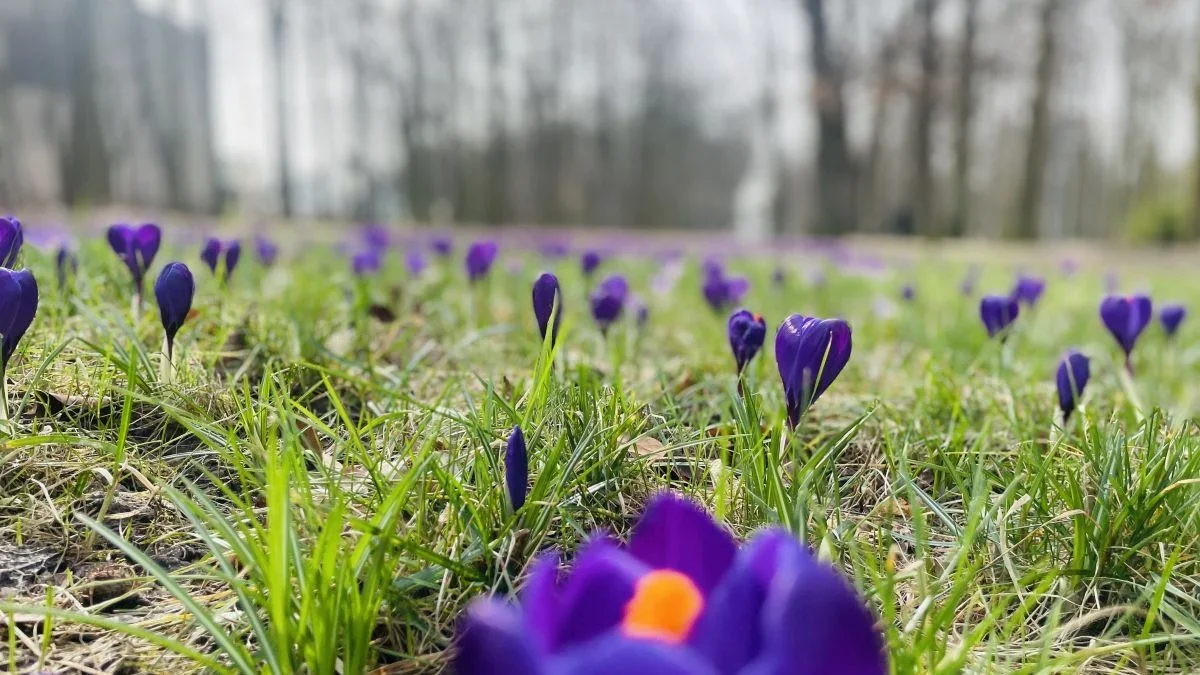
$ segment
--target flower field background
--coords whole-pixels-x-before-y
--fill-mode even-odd
[[[368,231],[340,247],[273,232],[277,251],[243,238],[240,264],[226,242],[203,250],[168,226],[146,272],[148,287],[169,260],[190,266],[196,292],[167,360],[156,294],[131,303],[130,271],[103,237],[81,237],[70,265],[27,241],[14,268],[29,267],[41,285],[37,314],[7,366],[8,417],[0,434],[0,665],[14,672],[440,672],[450,664],[458,618],[470,599],[521,589],[537,552],[556,549],[568,555],[598,529],[624,538],[648,500],[668,489],[702,506],[740,539],[769,524],[788,529],[846,576],[879,622],[892,672],[1193,672],[1200,662],[1200,456],[1197,329],[1185,319],[1169,339],[1156,313],[1168,300],[1195,307],[1200,287],[1184,257],[1076,263],[1026,252],[799,242],[761,252],[666,238],[616,237],[585,247],[550,233],[498,236],[492,265],[465,234],[451,240],[418,231]],[[791,425],[774,347],[779,324],[793,314],[844,319],[853,333],[853,353],[836,379]],[[1135,291],[1151,297],[1157,311],[1127,357],[1099,314],[1104,296]],[[1079,405],[1064,422],[1055,371],[1068,348],[1086,355],[1091,371]],[[558,340],[542,339],[530,299],[535,279],[547,270],[560,282]],[[742,307],[764,318],[765,346],[749,359],[730,347],[730,313]],[[524,501],[515,511],[505,447],[515,425],[523,430],[529,468]],[[1012,324],[994,330],[980,297],[1014,293],[1024,301]],[[1017,268],[1046,282],[1040,294],[1018,293]],[[614,275],[624,278],[623,307],[613,315]]]

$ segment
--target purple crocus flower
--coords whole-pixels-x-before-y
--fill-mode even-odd
[[[391,242],[391,234],[386,226],[378,223],[369,223],[364,226],[362,232],[362,241],[367,248],[376,249],[384,249],[388,248]]]
[[[518,426],[514,426],[507,443],[504,460],[506,486],[511,507],[515,511],[519,510],[525,502],[527,493],[529,468],[526,444],[522,429]]]
[[[580,259],[581,270],[585,277],[590,277],[600,265],[603,259],[600,253],[592,248],[583,252]]]
[[[579,550],[568,573],[561,569],[556,554],[545,554],[536,560],[517,607],[493,598],[474,600],[461,619],[453,670],[459,675],[590,675],[603,674],[708,675],[818,674],[881,675],[887,671],[885,645],[872,613],[853,588],[834,568],[816,559],[794,536],[778,527],[761,530],[740,548],[732,535],[692,501],[662,493],[651,500],[625,548],[605,537],[594,537]]]
[[[543,341],[547,338],[547,333],[551,328],[550,323],[553,315],[553,325],[551,335],[551,344],[556,343],[562,316],[560,287],[557,277],[550,273],[544,273],[533,283],[532,294],[532,301],[533,309]],[[555,312],[556,301],[559,307]]]
[[[78,259],[75,253],[64,243],[57,249],[55,258],[56,264],[56,271],[58,283],[60,289],[65,289],[67,285],[68,276],[76,272],[78,268]]]
[[[215,276],[219,277],[223,281],[228,281],[240,259],[240,242],[236,240],[222,241],[214,237],[210,237],[206,241],[200,255],[201,259]],[[224,267],[220,268],[223,255],[224,261]]]
[[[565,257],[569,252],[569,248],[565,242],[559,241],[549,241],[542,244],[539,248],[541,255],[548,259],[559,259]]]
[[[1060,362],[1056,374],[1056,382],[1059,404],[1063,413],[1064,423],[1069,419],[1071,413],[1076,407],[1090,376],[1090,366],[1088,357],[1073,349],[1067,351]]]
[[[765,340],[766,324],[762,316],[742,309],[731,314],[728,323],[728,339],[735,359],[737,372],[740,375],[745,366],[751,361],[761,348]]]
[[[414,248],[406,252],[405,263],[409,276],[414,279],[420,277],[428,266],[428,262],[423,252],[418,249]]]
[[[140,305],[143,289],[143,280],[161,244],[161,230],[156,224],[148,223],[135,227],[125,224],[117,224],[110,227],[107,232],[107,239],[111,248],[122,260],[130,271],[133,278],[135,294]]]
[[[487,276],[498,254],[499,248],[496,242],[488,240],[471,243],[465,258],[465,265],[469,280],[472,284]]]
[[[449,257],[453,251],[453,239],[445,235],[439,235],[430,240],[430,247],[433,252],[440,257]]]
[[[1018,301],[1010,296],[989,295],[982,298],[980,302],[980,316],[990,337],[994,337],[1008,329],[1018,316],[1020,307]]]
[[[1012,298],[1020,303],[1033,307],[1038,301],[1044,292],[1046,283],[1044,278],[1021,274],[1018,278],[1010,295]]]
[[[906,283],[901,290],[901,298],[907,302],[911,302],[915,299],[916,293],[915,287],[910,283]]]
[[[361,277],[379,271],[382,265],[382,255],[380,250],[376,249],[357,251],[351,257],[351,266],[354,276]]]
[[[1126,357],[1126,368],[1132,374],[1131,354],[1138,338],[1149,323],[1153,315],[1152,301],[1148,296],[1139,294],[1128,296],[1108,296],[1101,303],[1099,311],[1102,321],[1120,345]]]
[[[255,251],[260,262],[264,267],[269,267],[273,266],[277,259],[279,251],[279,246],[263,235],[257,235],[255,238]]]
[[[171,262],[164,266],[154,285],[155,296],[159,306],[160,314],[166,337],[168,362],[172,359],[174,338],[186,320],[191,309],[195,288],[194,278],[188,267],[183,262]]]
[[[1079,264],[1075,258],[1069,257],[1061,259],[1060,266],[1060,271],[1063,276],[1069,278],[1073,277],[1078,272]]]
[[[38,286],[34,275],[27,268],[16,271],[6,268],[0,268],[0,380],[2,381],[8,365],[21,339],[32,323],[37,311],[39,302]],[[0,393],[4,387],[0,382]]]
[[[782,321],[776,336],[775,351],[779,371],[785,393],[789,425],[795,427],[803,414],[828,388],[848,363],[852,349],[852,335],[850,325],[842,319],[822,319],[794,314]]]
[[[1169,339],[1175,335],[1186,315],[1186,308],[1180,304],[1167,304],[1162,307],[1159,312],[1159,318],[1164,331]]]
[[[639,295],[633,295],[630,299],[630,303],[634,309],[634,320],[635,326],[639,329],[643,329],[648,322],[650,314],[649,307]]]
[[[710,267],[706,271],[702,291],[706,300],[714,311],[721,312],[739,304],[749,288],[749,281],[743,277],[728,277],[720,267]]]
[[[0,216],[0,268],[13,269],[24,240],[24,232],[21,224],[14,216]]]
[[[598,285],[590,298],[592,314],[602,333],[606,333],[611,324],[621,317],[629,292],[628,283],[624,277],[619,275],[615,275],[607,278]]]

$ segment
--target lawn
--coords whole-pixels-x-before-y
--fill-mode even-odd
[[[279,261],[267,268],[247,249],[227,286],[218,282],[176,230],[167,229],[146,288],[168,260],[184,260],[196,275],[195,311],[179,332],[170,364],[152,292],[134,309],[129,272],[100,236],[79,242],[79,269],[57,285],[54,254],[25,245],[21,260],[41,282],[40,308],[8,368],[9,419],[0,430],[0,668],[20,672],[439,672],[448,663],[457,617],[470,598],[516,591],[535,553],[555,547],[569,553],[597,529],[624,536],[651,494],[670,489],[700,502],[741,537],[769,523],[788,527],[846,575],[880,619],[893,672],[1195,672],[1200,666],[1200,354],[1200,324],[1188,322],[1169,340],[1155,319],[1139,338],[1128,375],[1123,354],[1097,314],[1110,268],[1093,262],[1069,274],[1055,256],[1035,255],[1024,270],[1046,277],[1045,295],[1023,310],[1004,340],[989,338],[978,313],[982,293],[1009,293],[1016,273],[1010,261],[986,261],[966,294],[967,258],[915,247],[869,257],[870,243],[729,256],[725,265],[751,282],[741,305],[766,316],[766,344],[745,371],[741,398],[725,325],[731,309],[716,312],[704,301],[699,255],[665,265],[644,245],[626,239],[585,279],[577,255],[547,259],[527,237],[500,237],[500,256],[488,276],[470,285],[462,267],[466,238],[414,276],[404,253],[429,238],[408,234],[376,270],[355,277],[346,252],[287,236]],[[776,327],[791,313],[846,319],[853,330],[853,353],[844,371],[792,430],[773,353]],[[1120,270],[1118,288],[1200,308],[1200,278],[1150,257]],[[648,311],[641,324],[633,307],[602,336],[589,313],[588,295],[600,280],[622,272]],[[1064,425],[1055,392],[1055,368],[1070,346],[1091,357],[1091,376],[1080,407]],[[541,338],[530,306],[532,280],[544,269],[558,273],[564,319],[556,347]],[[514,513],[505,486],[504,449],[515,424],[525,430],[530,468],[528,501]]]

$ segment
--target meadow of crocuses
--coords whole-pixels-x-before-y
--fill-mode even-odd
[[[0,351],[5,377],[0,438],[0,667],[15,672],[459,673],[466,675],[1196,672],[1200,667],[1200,344],[1188,311],[1200,294],[1183,255],[1107,256],[1092,247],[1083,261],[1038,249],[789,241],[753,248],[716,238],[503,230],[476,233],[366,226],[332,230],[214,228],[211,235],[168,223],[62,230],[0,217]]]

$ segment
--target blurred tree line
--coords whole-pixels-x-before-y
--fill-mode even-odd
[[[1125,236],[1158,241],[1189,239],[1200,233],[1200,170],[1163,159],[1165,118],[1190,109],[1192,133],[1200,138],[1200,4],[1182,0],[389,0],[4,0],[0,5],[0,204],[116,204],[216,213],[221,211],[366,220],[407,217],[436,222],[735,229],[750,239],[798,231],[818,234],[877,233],[1028,238]],[[246,63],[264,71],[266,84],[243,113],[270,118],[263,177],[218,152],[213,110],[243,103],[215,98],[213,46],[247,16],[261,38],[244,49]],[[1096,116],[1097,90],[1110,91],[1102,116]]]

